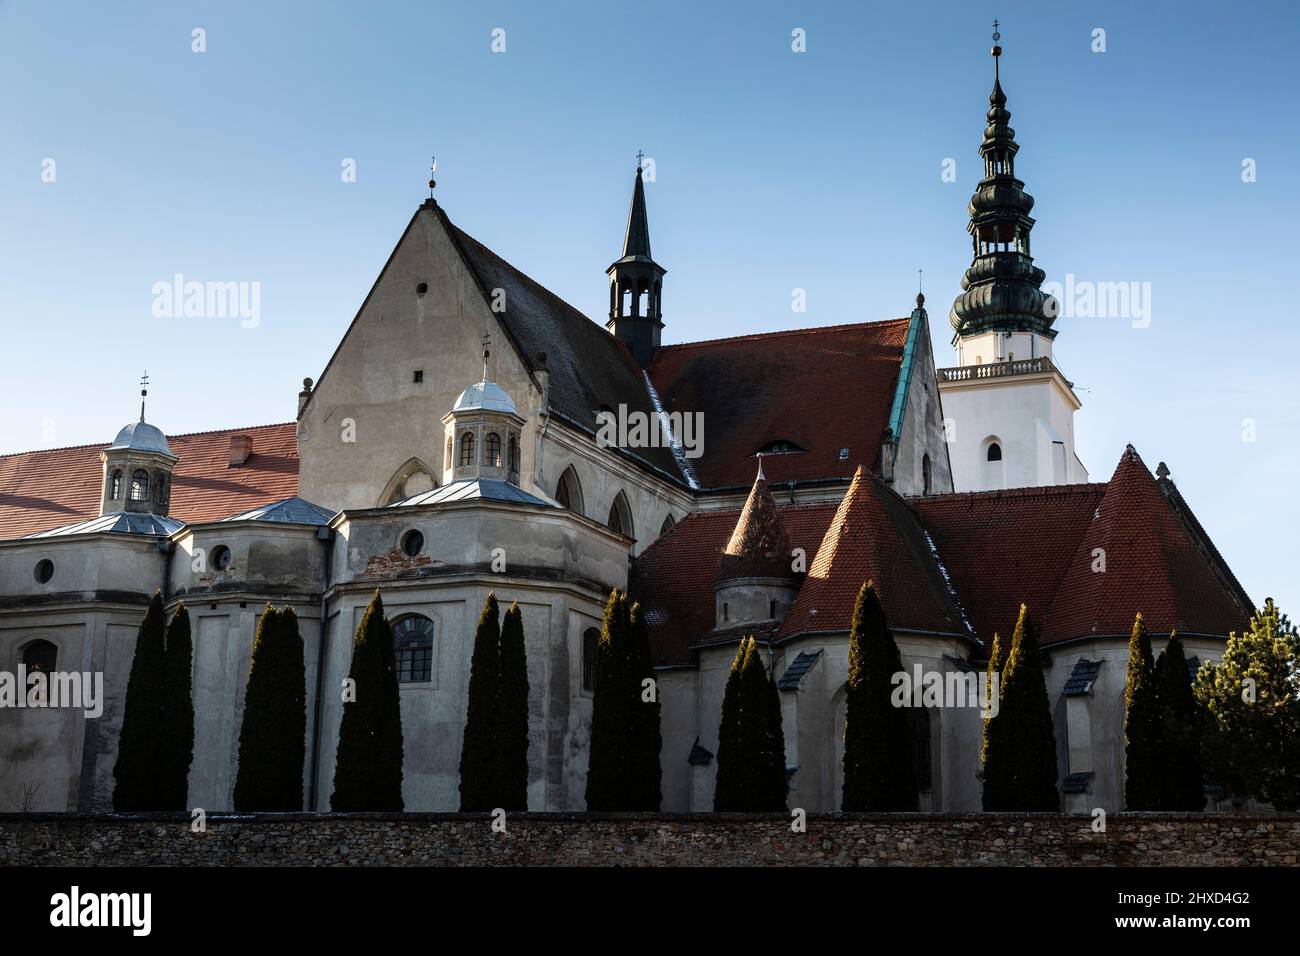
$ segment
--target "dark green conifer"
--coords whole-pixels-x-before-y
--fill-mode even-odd
[[[1205,796],[1199,752],[1200,742],[1200,712],[1196,702],[1182,641],[1176,633],[1171,633],[1167,648],[1161,653],[1156,667],[1163,747],[1162,800],[1163,809],[1174,811],[1197,811],[1205,809]]]
[[[640,604],[633,603],[630,612],[629,653],[630,657],[628,693],[632,700],[634,740],[632,746],[635,762],[632,779],[635,783],[627,809],[638,811],[658,811],[662,800],[661,737],[661,711],[657,683],[645,684],[656,681],[645,615]]]
[[[1159,700],[1150,640],[1142,616],[1137,614],[1131,635],[1126,678],[1124,731],[1125,747],[1125,803],[1128,810],[1162,810],[1162,780],[1164,756]]]
[[[165,662],[166,680],[166,721],[161,729],[167,754],[166,769],[160,776],[160,785],[166,788],[166,808],[173,810],[187,809],[188,777],[193,758],[195,716],[192,695],[192,672],[193,650],[190,619],[185,604],[179,603],[166,630]]]
[[[627,690],[631,680],[629,645],[630,611],[626,594],[615,590],[611,594],[606,606],[597,648],[596,685],[593,696],[592,721],[586,789],[586,804],[589,811],[620,811],[629,809],[633,799],[635,759],[632,752],[634,713]]]
[[[306,737],[306,698],[304,649],[295,612],[288,606],[278,611],[268,604],[259,620],[251,656],[239,742],[239,760],[233,798],[236,811],[289,812],[302,810]]]
[[[517,603],[513,603],[504,616],[500,639],[500,679],[498,701],[494,710],[499,723],[493,741],[498,758],[497,779],[494,784],[491,802],[494,808],[499,807],[508,811],[524,811],[528,809],[527,802],[529,733],[528,708],[529,685],[522,613]]]
[[[488,593],[477,624],[472,656],[463,742],[459,768],[461,812],[489,812],[501,805],[493,802],[501,761],[494,738],[499,725],[496,707],[499,695],[501,668],[501,639],[499,607],[494,593]]]
[[[167,765],[170,753],[161,728],[166,726],[167,706],[165,643],[165,613],[161,591],[155,591],[139,629],[127,687],[122,724],[113,774],[115,781],[112,806],[119,812],[171,810],[174,796],[162,782],[167,777],[159,771]]]

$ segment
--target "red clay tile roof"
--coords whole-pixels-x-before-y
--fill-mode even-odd
[[[1153,633],[1182,632],[1223,635],[1246,626],[1251,610],[1240,605],[1238,596],[1221,580],[1161,492],[1136,450],[1128,446],[1065,573],[1058,596],[1043,623],[1041,642],[1047,644],[1092,634],[1126,635],[1139,611]],[[1104,572],[1098,570],[1098,553],[1104,554]]]
[[[1042,622],[1107,486],[1103,484],[1083,484],[913,498],[908,501],[932,538],[942,564],[946,568],[975,634],[989,646],[995,632],[1010,638],[1021,603],[1028,605],[1032,621]]]
[[[704,413],[703,455],[690,463],[704,488],[748,487],[753,474],[753,455],[769,443],[787,440],[805,451],[764,457],[764,469],[770,482],[851,477],[859,464],[878,472],[882,437],[888,422],[910,319],[835,326],[667,346],[657,351],[648,372],[666,412]],[[848,460],[839,460],[840,448],[849,448]]]
[[[179,458],[173,474],[170,514],[189,523],[223,518],[297,494],[299,465],[294,423],[168,436],[171,449]],[[85,520],[99,514],[102,472],[99,455],[107,443],[0,456],[0,539],[15,538]],[[228,466],[230,437],[245,434],[252,440],[252,453],[243,466],[234,468]]]
[[[856,598],[864,582],[873,581],[892,628],[961,635],[967,632],[921,527],[906,502],[874,476],[859,468],[828,528],[796,598],[780,630],[781,637],[807,632],[849,630]]]
[[[713,584],[723,551],[740,517],[738,510],[691,512],[635,558],[630,588],[633,597],[645,606],[653,652],[658,665],[678,665],[691,663],[690,647],[715,628],[715,608]],[[803,548],[810,562],[837,508],[834,503],[779,506],[791,548]]]
[[[760,470],[721,557],[717,577],[718,581],[744,577],[797,578],[791,555],[792,549],[780,512]]]

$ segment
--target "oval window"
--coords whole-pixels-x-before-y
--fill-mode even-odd
[[[408,557],[414,557],[418,555],[422,552],[424,545],[424,536],[420,531],[413,529],[405,533],[401,543],[402,550]]]
[[[226,571],[230,566],[232,559],[232,554],[229,548],[223,545],[218,545],[212,552],[212,564],[214,569],[218,571]]]
[[[43,559],[35,566],[35,577],[38,582],[43,584],[48,582],[52,579],[54,572],[54,566],[52,561],[48,559]]]

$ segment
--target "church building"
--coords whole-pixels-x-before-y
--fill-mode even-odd
[[[474,626],[488,592],[522,609],[529,667],[529,808],[583,809],[597,634],[610,590],[627,588],[647,613],[662,711],[664,811],[711,811],[723,683],[741,637],[755,635],[780,688],[791,808],[838,809],[850,614],[863,581],[876,584],[908,671],[972,674],[984,666],[995,633],[1007,636],[1027,603],[1045,653],[1064,810],[1123,807],[1123,698],[1129,629],[1141,611],[1159,649],[1174,628],[1199,659],[1219,659],[1227,634],[1246,625],[1253,606],[1161,462],[1154,474],[1134,448],[1117,449],[1108,481],[1092,482],[1075,452],[1073,414],[1081,404],[1057,363],[1053,305],[1030,251],[1032,200],[1015,174],[1016,144],[999,78],[995,80],[981,151],[985,170],[969,206],[973,258],[950,314],[957,364],[938,368],[923,296],[903,317],[667,345],[663,333],[690,305],[677,302],[651,246],[646,186],[637,168],[622,249],[607,269],[609,314],[598,324],[461,230],[433,197],[419,205],[323,371],[302,383],[293,422],[190,434],[165,431],[185,410],[157,395],[110,443],[0,456],[0,671],[103,672],[104,711],[0,708],[0,810],[110,810],[118,735],[137,630],[153,592],[190,610],[194,635],[195,750],[188,804],[214,812],[231,809],[245,686],[257,618],[268,602],[295,609],[306,649],[308,732],[303,808],[327,810],[353,634],[377,589],[395,632],[404,737],[404,799],[407,810],[455,810]],[[915,755],[924,809],[961,812],[980,808],[978,709],[940,706],[918,712]],[[652,423],[615,431],[627,441],[608,441],[608,421]],[[699,421],[698,447],[687,447],[683,423]]]

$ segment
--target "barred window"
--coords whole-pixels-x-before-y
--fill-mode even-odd
[[[502,462],[501,447],[501,441],[498,433],[489,433],[486,437],[485,464],[491,467],[501,467]]]
[[[418,615],[410,615],[399,620],[392,626],[396,667],[399,683],[431,681],[433,651],[434,625],[429,619]]]
[[[475,448],[475,439],[473,433],[467,432],[462,435],[460,442],[460,455],[459,464],[462,466],[469,466],[474,464]]]
[[[149,494],[149,477],[147,471],[143,470],[138,470],[133,473],[131,484],[130,495],[131,500],[136,501],[147,501]]]
[[[121,470],[116,470],[111,474],[109,499],[114,500],[119,500],[122,496],[122,492],[123,474]]]

